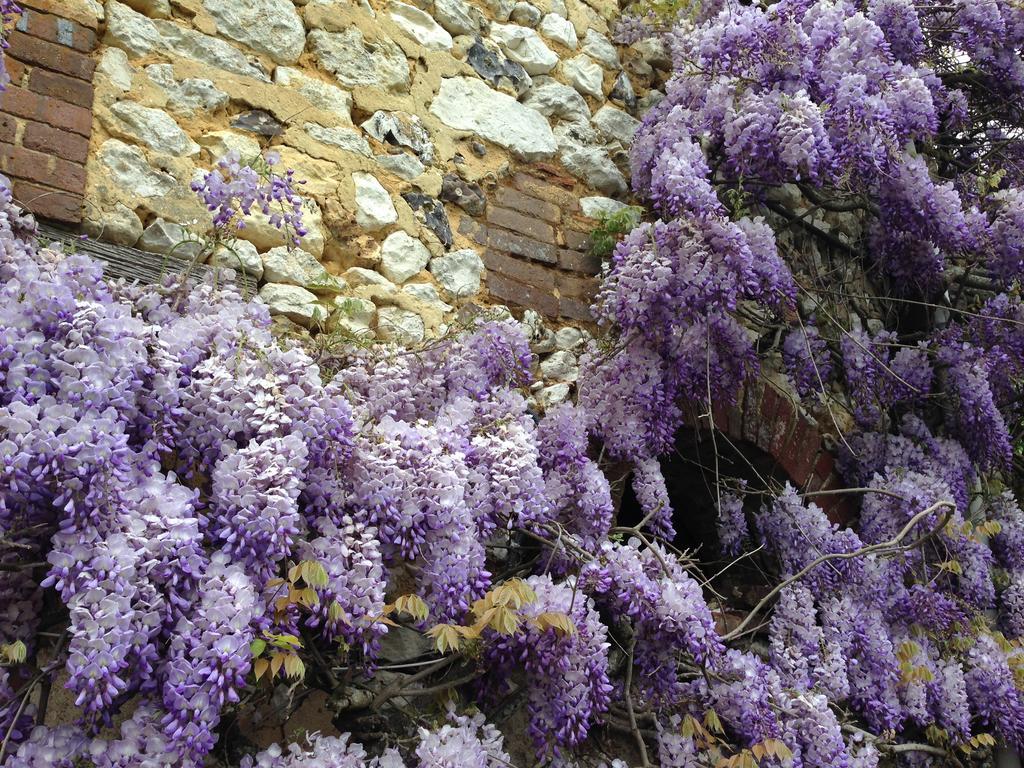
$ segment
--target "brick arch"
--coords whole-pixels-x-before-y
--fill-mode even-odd
[[[838,472],[835,455],[817,420],[807,412],[789,388],[781,383],[764,376],[747,381],[733,405],[718,401],[712,410],[713,427],[735,441],[749,442],[772,457],[797,489],[804,492],[841,490],[846,485]],[[852,520],[853,512],[849,499],[840,494],[816,496],[812,500],[824,510],[833,522],[844,524]],[[688,419],[688,424],[699,429],[712,428],[711,419],[705,416]]]

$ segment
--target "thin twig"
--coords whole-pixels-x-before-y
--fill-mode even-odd
[[[954,501],[943,500],[932,505],[915,515],[894,538],[886,542],[870,545],[853,552],[828,554],[818,557],[793,576],[783,581],[774,588],[758,603],[738,626],[721,638],[725,643],[740,637],[757,614],[765,608],[782,589],[804,577],[820,564],[835,560],[845,560],[890,550],[910,550],[922,545],[945,527],[956,508]],[[900,543],[922,519],[942,508],[947,510],[939,524],[932,530],[909,545],[901,546]]]

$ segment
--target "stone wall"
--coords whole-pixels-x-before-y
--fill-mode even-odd
[[[86,164],[92,127],[93,75],[95,64],[90,54],[97,46],[97,18],[86,9],[77,9],[62,0],[25,0],[20,3],[23,10],[10,37],[10,48],[4,53],[11,82],[2,98],[3,111],[0,115],[0,170],[12,180],[14,195],[25,207],[44,218],[76,225],[82,219],[82,198],[86,184]]]
[[[213,259],[243,268],[262,281],[260,293],[276,315],[307,327],[410,342],[444,332],[464,304],[503,305],[536,311],[538,339],[550,337],[540,322],[585,324],[599,263],[587,254],[586,236],[596,222],[588,216],[614,207],[627,197],[626,152],[640,112],[656,98],[665,56],[653,46],[624,49],[610,43],[609,22],[619,10],[613,0],[411,0],[125,0],[66,0],[91,18],[102,39],[98,49],[84,227],[94,237],[159,253],[181,238],[180,223],[202,233],[210,218],[188,185],[228,149],[247,157],[271,148],[303,180],[311,232],[298,251],[288,251],[281,235],[264,221],[240,231],[243,244]]]

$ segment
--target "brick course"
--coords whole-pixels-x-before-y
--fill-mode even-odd
[[[25,0],[6,54],[6,63],[12,81],[6,92],[0,93],[0,170],[11,178],[15,197],[29,210],[41,217],[74,224],[80,222],[86,177],[85,168],[92,126],[93,78],[95,63],[90,55],[97,45],[96,21],[69,8],[64,0]]]
[[[484,213],[476,219],[463,214],[458,231],[486,248],[483,258],[488,271],[487,283],[492,295],[511,304],[533,309],[545,315],[587,323],[594,322],[589,308],[598,286],[595,276],[601,272],[601,260],[589,253],[589,230],[598,223],[580,215],[578,197],[591,193],[565,172],[551,164],[537,163],[516,173],[491,192]]]

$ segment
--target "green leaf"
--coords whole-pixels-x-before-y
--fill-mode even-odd
[[[262,655],[267,645],[266,641],[260,638],[256,638],[250,645],[250,648],[253,658],[257,658]]]

